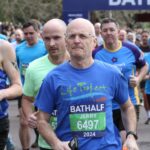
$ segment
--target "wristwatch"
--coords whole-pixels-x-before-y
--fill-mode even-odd
[[[126,135],[126,139],[128,136],[129,135],[131,135],[129,134],[133,135],[136,140],[138,139],[138,137],[136,133],[132,131],[128,131]]]

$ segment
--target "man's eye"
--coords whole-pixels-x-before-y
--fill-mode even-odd
[[[68,36],[70,40],[71,39],[74,39],[76,35],[74,34],[72,34]]]
[[[61,38],[58,36],[53,37],[54,40],[57,40]]]
[[[115,31],[115,29],[110,29],[111,32]]]
[[[87,37],[87,36],[83,34],[79,34],[79,37],[82,39],[86,39]]]
[[[49,41],[50,39],[49,38],[45,38],[45,41]]]

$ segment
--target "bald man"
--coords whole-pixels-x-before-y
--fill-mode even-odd
[[[71,21],[68,25],[66,35],[66,43],[67,49],[70,55],[70,61],[63,64],[51,71],[44,80],[36,98],[35,105],[39,108],[38,119],[38,129],[41,134],[46,140],[48,144],[52,145],[52,149],[59,150],[70,150],[68,143],[73,137],[77,137],[77,143],[75,147],[80,150],[119,150],[123,149],[119,134],[114,125],[112,115],[112,101],[116,99],[121,106],[124,121],[127,132],[128,130],[127,140],[125,144],[129,149],[139,150],[138,149],[135,138],[136,124],[136,117],[134,108],[129,98],[127,82],[118,69],[109,64],[97,60],[93,60],[92,55],[92,51],[96,44],[96,38],[93,24],[89,21],[83,18],[79,18]],[[48,120],[52,117],[52,113],[57,108],[57,127],[55,133],[49,125]],[[123,88],[125,92],[121,92]]]
[[[24,34],[22,30],[19,28],[15,30],[15,41],[11,43],[14,49],[16,49],[16,46],[22,42],[24,38]]]
[[[97,45],[99,46],[103,44],[103,39],[101,35],[101,24],[98,22],[97,21],[94,25],[96,37],[97,39]]]
[[[25,81],[23,94],[22,105],[23,111],[26,117],[26,119],[28,123],[30,128],[36,128],[36,118],[35,114],[31,114],[33,113],[32,106],[32,104],[37,93],[38,92],[42,82],[47,73],[53,69],[58,65],[62,63],[69,58],[66,48],[65,41],[66,24],[61,20],[59,19],[54,19],[50,20],[44,25],[42,35],[48,54],[47,55],[36,60],[31,63],[30,64],[28,68],[25,76],[26,80]],[[45,142],[41,136],[39,136],[39,138],[38,143],[41,150],[44,150],[51,149],[49,145]],[[56,124],[56,119],[54,118],[53,117],[53,121],[50,122],[53,126],[54,129]],[[27,150],[30,147],[28,146]]]
[[[120,37],[118,37],[120,41],[125,42],[127,39],[127,34],[126,30],[122,29],[119,31],[119,35],[118,36]]]

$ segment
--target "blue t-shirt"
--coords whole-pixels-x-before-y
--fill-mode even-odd
[[[0,34],[0,39],[7,40],[8,40],[7,36],[3,35],[5,34]]]
[[[83,69],[77,69],[71,66],[69,62],[60,65],[55,69],[49,73],[43,82],[39,92],[36,98],[35,105],[41,110],[50,114],[57,108],[57,118],[58,124],[55,132],[59,139],[63,141],[67,141],[71,140],[73,136],[77,136],[79,144],[79,150],[96,150],[100,149],[107,150],[121,150],[121,142],[118,130],[116,128],[113,123],[112,116],[112,100],[117,99],[118,103],[123,104],[127,101],[128,97],[128,87],[126,79],[122,75],[117,68],[109,64],[96,60],[89,68]],[[124,89],[124,92],[121,90]]]
[[[150,79],[148,80],[146,80],[145,85],[145,92],[146,94],[150,94]],[[149,68],[148,72],[150,72],[150,52],[145,54],[145,59],[149,66]]]
[[[124,75],[125,77],[128,81],[129,83],[130,76],[136,74],[136,69],[139,68],[143,67],[145,64],[146,63],[140,49],[136,46],[128,42],[123,42],[120,46],[120,48],[113,52],[110,51],[106,49],[103,45],[99,47],[93,52],[93,56],[94,58],[108,63],[114,65],[118,67]],[[129,93],[132,103],[135,105],[139,104],[139,96],[137,88],[132,88],[129,84]],[[119,106],[115,101],[113,104],[113,109],[118,109],[119,107]]]
[[[0,119],[4,118],[4,117],[8,116],[8,112],[7,111],[8,107],[8,103],[6,99],[2,99],[4,100],[0,100]],[[7,87],[6,80],[7,82],[7,77],[6,73],[2,70],[0,68],[0,90],[4,89]]]
[[[16,55],[19,68],[21,77],[22,83],[24,83],[24,78],[26,70],[29,64],[29,63],[38,58],[45,55],[47,53],[43,40],[40,39],[35,45],[31,46],[28,45],[26,41],[25,41],[17,46],[16,49]]]

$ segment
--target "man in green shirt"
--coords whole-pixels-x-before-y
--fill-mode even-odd
[[[34,128],[36,128],[37,119],[35,113],[33,113],[32,104],[36,95],[38,92],[44,78],[47,74],[50,71],[58,65],[62,63],[69,58],[66,48],[65,41],[66,24],[61,20],[59,19],[54,19],[50,20],[46,23],[45,24],[43,28],[42,37],[44,41],[48,54],[36,60],[29,64],[29,66],[27,69],[25,77],[26,78],[23,90],[23,94],[22,105],[23,111],[25,115],[29,125],[29,127]],[[41,136],[39,136],[39,139],[38,143],[41,150],[45,150],[50,149],[50,146],[43,140]],[[51,119],[51,124],[56,125],[56,119],[53,118],[53,122]]]

